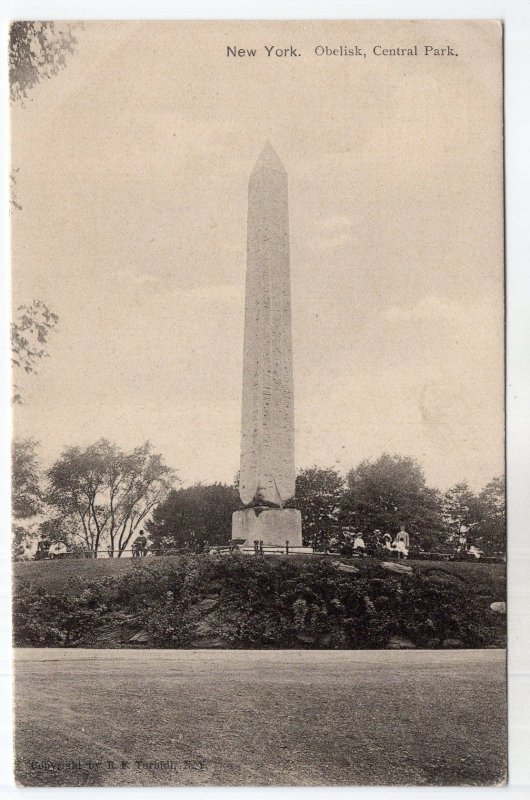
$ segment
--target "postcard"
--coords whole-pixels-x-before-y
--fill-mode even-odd
[[[500,21],[33,21],[12,21],[9,48],[13,407],[13,652],[15,679],[15,780],[22,786],[494,786],[507,780],[506,653],[506,525],[504,471],[503,29]]]

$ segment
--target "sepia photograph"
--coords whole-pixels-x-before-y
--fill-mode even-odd
[[[504,197],[503,152],[503,24],[492,20],[101,21],[13,20],[9,26],[12,445],[12,592],[15,782],[25,787],[256,786],[505,786],[507,778]]]

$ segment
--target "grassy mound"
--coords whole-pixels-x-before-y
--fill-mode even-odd
[[[15,587],[22,582],[36,584],[51,592],[63,592],[71,591],[71,578],[80,579],[88,582],[108,577],[118,576],[129,571],[138,565],[134,559],[81,559],[50,560],[35,562],[16,562],[13,566],[13,575]],[[478,593],[492,596],[496,600],[504,600],[506,596],[506,564],[488,564],[477,562],[459,562],[417,561],[408,559],[405,563],[413,568],[415,573],[426,575],[433,574],[446,574],[460,578]],[[355,565],[361,574],[369,574],[373,567],[374,561],[369,558],[348,559],[333,555],[310,555],[302,554],[288,557],[298,563],[311,563],[315,560],[325,560],[333,563],[339,560]],[[149,557],[143,564],[151,566],[167,563],[176,565],[185,557],[181,555]],[[263,558],[277,562],[281,557],[270,555]]]
[[[502,565],[410,563],[408,572],[396,573],[374,559],[358,559],[342,570],[338,558],[249,557],[238,554],[229,557],[179,556],[139,561],[104,561],[21,564],[14,599],[14,634],[18,646],[145,647],[184,648],[204,647],[247,648],[373,649],[399,645],[429,648],[447,646],[472,647],[504,646],[504,619],[490,610],[491,602],[503,599]]]

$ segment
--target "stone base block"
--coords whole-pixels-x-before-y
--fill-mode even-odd
[[[291,547],[302,547],[302,537],[301,514],[299,510],[293,509],[250,508],[234,512],[232,516],[232,539],[245,539],[245,547],[252,546],[255,540],[263,541],[264,546],[273,545],[284,545],[288,540]]]

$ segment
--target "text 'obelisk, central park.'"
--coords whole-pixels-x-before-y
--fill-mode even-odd
[[[245,539],[245,546],[252,546],[256,539],[266,545],[302,546],[301,518],[299,510],[284,508],[284,504],[294,496],[295,489],[292,336],[287,173],[271,145],[267,142],[250,176],[248,203],[247,260],[242,411],[241,454],[239,491],[242,502],[247,508],[233,514],[232,539]]]

